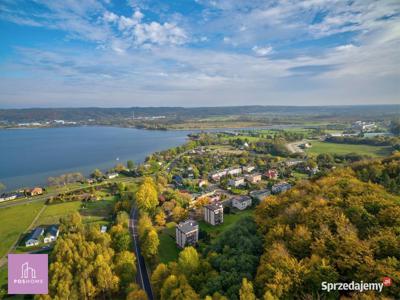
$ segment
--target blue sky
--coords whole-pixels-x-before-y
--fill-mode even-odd
[[[17,107],[136,106],[207,106],[260,104],[265,105],[332,105],[357,104],[400,103],[400,1],[396,0],[307,0],[303,1],[289,0],[272,1],[262,0],[177,0],[161,1],[139,0],[66,0],[62,1],[40,0],[1,0],[0,8],[0,108]]]

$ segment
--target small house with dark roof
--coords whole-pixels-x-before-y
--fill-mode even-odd
[[[187,246],[193,246],[197,244],[199,232],[199,227],[197,222],[193,220],[186,220],[186,221],[179,223],[176,227],[176,244],[181,248],[183,248]]]
[[[50,243],[55,241],[58,237],[59,233],[59,229],[57,225],[52,225],[47,228],[47,229],[44,236],[44,243]]]
[[[41,237],[42,237],[44,233],[44,229],[42,227],[38,227],[34,230],[33,230],[31,234],[30,234],[25,242],[25,246],[28,247],[36,246],[39,245]]]

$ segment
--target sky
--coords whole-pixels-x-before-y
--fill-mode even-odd
[[[165,0],[161,1],[141,0],[62,0],[0,0],[0,108],[47,107],[77,107],[188,106],[269,105],[317,105],[400,104],[400,0],[300,0]]]

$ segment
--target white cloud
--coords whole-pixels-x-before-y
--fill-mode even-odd
[[[7,9],[0,2],[0,18],[20,24],[45,27],[65,31],[66,37],[93,42],[93,50],[67,52],[64,47],[57,48],[53,45],[33,50],[19,49],[14,61],[0,67],[1,73],[5,75],[0,83],[2,92],[1,103],[7,98],[22,101],[29,95],[33,98],[58,99],[67,101],[71,94],[78,99],[91,99],[95,105],[97,99],[108,105],[107,96],[119,100],[114,105],[139,104],[135,98],[144,99],[141,105],[161,104],[165,103],[189,105],[201,104],[212,105],[216,103],[214,99],[230,99],[226,104],[243,103],[274,104],[319,104],[323,103],[348,104],[349,99],[360,102],[382,100],[395,102],[400,93],[397,83],[400,77],[400,61],[398,53],[400,43],[399,6],[398,1],[382,1],[378,4],[369,0],[354,0],[352,5],[340,0],[280,1],[245,0],[197,1],[207,6],[198,18],[191,16],[172,17],[172,14],[159,14],[156,18],[146,10],[148,0],[134,1],[133,15],[119,15],[112,11],[114,7],[103,2],[70,0],[44,3],[46,13],[28,14],[21,5],[21,10]],[[347,33],[346,37],[326,46],[318,38],[332,36],[331,41],[335,41],[334,34]],[[24,81],[7,76],[9,69],[25,76]],[[48,81],[53,83],[51,91],[47,91]],[[192,47],[194,43],[204,43],[199,47]],[[303,43],[302,47],[296,48],[296,43]],[[227,50],[229,44],[237,47]],[[314,47],[316,41],[320,47]]]
[[[252,49],[254,53],[258,56],[266,56],[272,53],[273,51],[272,47],[270,46],[262,47],[254,46]]]
[[[175,45],[180,45],[185,43],[187,39],[187,36],[184,30],[175,24],[167,23],[161,24],[157,22],[153,22],[146,24],[138,24],[134,29],[134,33],[136,40],[137,45],[144,44],[149,42],[160,45],[170,44]]]

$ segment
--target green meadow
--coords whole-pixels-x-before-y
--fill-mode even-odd
[[[322,153],[337,154],[341,154],[356,153],[362,155],[368,155],[374,157],[383,157],[391,154],[392,148],[389,146],[375,146],[367,145],[345,144],[335,143],[316,141],[311,141],[312,147],[306,150],[307,153],[314,154],[318,155]]]
[[[44,204],[44,200],[39,202],[34,202],[0,209],[0,219],[2,223],[0,227],[0,257],[3,257],[14,243],[18,239],[20,235],[26,231],[42,208]]]

